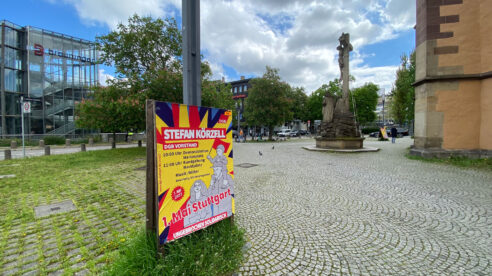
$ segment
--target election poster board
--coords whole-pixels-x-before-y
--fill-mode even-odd
[[[232,111],[223,109],[194,106],[164,102],[153,102],[155,133],[154,139],[155,161],[155,214],[158,239],[158,244],[162,245],[190,234],[232,216],[235,212],[232,131]]]
[[[383,138],[386,139],[388,139],[387,129],[385,125],[384,127],[381,127],[380,130],[381,133]]]

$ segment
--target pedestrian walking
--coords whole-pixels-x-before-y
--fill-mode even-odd
[[[391,129],[392,144],[393,143],[395,143],[397,135],[397,129],[393,126]]]

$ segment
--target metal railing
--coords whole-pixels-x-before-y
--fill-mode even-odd
[[[46,133],[48,135],[54,135],[69,134],[75,130],[75,122],[70,122],[68,123],[63,125],[51,131]]]

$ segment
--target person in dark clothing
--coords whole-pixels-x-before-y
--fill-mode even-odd
[[[397,136],[397,129],[393,126],[391,129],[392,144],[393,142],[394,144]]]

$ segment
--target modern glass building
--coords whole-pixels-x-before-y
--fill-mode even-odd
[[[24,114],[24,134],[53,135],[74,135],[81,134],[83,130],[76,129],[74,121],[74,108],[76,103],[89,96],[93,87],[97,85],[98,79],[97,51],[94,43],[82,39],[28,26],[23,27],[7,21],[1,21],[0,33],[1,37],[0,76],[0,98],[1,120],[0,135],[4,137],[17,136],[21,135],[21,98],[31,103],[31,113]]]

